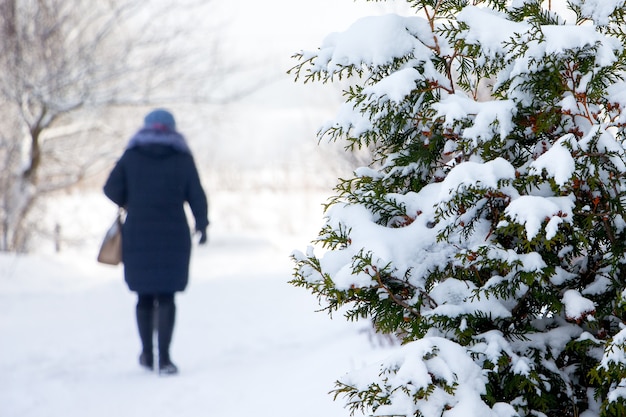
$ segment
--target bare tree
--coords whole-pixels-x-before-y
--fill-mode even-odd
[[[207,3],[194,0],[180,1],[156,0],[3,0],[0,4],[0,139],[0,160],[4,167],[0,173],[0,251],[21,251],[27,247],[26,219],[36,203],[47,193],[66,187],[81,180],[106,151],[106,142],[93,139],[107,136],[106,126],[99,125],[97,119],[87,115],[94,111],[103,112],[115,106],[151,105],[175,100],[189,102],[206,99],[199,81],[209,79],[203,64],[212,60],[197,56],[185,40],[186,30],[192,26],[181,13],[195,8],[186,18],[198,17],[197,8]]]

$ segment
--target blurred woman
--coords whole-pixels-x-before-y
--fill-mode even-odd
[[[126,219],[122,229],[122,254],[125,280],[130,290],[138,294],[136,317],[142,349],[139,359],[140,365],[152,370],[155,364],[153,348],[153,335],[156,329],[158,345],[158,370],[160,374],[176,374],[178,369],[171,360],[169,351],[174,327],[176,306],[173,295],[187,287],[191,247],[191,235],[184,208],[188,204],[195,220],[195,231],[200,234],[199,244],[203,244],[207,241],[208,211],[207,199],[203,189],[192,154],[183,136],[177,132],[175,120],[171,113],[162,109],[157,109],[145,115],[144,126],[130,140],[125,151],[114,167],[104,186],[104,194],[116,204],[126,210]]]

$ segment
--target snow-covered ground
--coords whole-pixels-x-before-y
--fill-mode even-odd
[[[325,313],[316,312],[317,301],[304,290],[289,285],[292,266],[288,253],[260,237],[213,234],[208,246],[194,248],[190,286],[187,291],[177,295],[178,315],[171,355],[181,371],[177,377],[160,377],[140,369],[137,363],[139,344],[133,316],[135,299],[123,282],[121,267],[98,265],[88,251],[23,256],[0,255],[0,417],[16,417],[207,416],[247,417],[252,416],[348,416],[341,401],[333,402],[329,393],[335,380],[351,369],[387,354],[387,348],[372,344],[366,323],[346,323],[341,316],[331,321]]]

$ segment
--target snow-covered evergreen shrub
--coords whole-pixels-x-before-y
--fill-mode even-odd
[[[626,285],[625,247],[626,159],[624,144],[626,116],[626,28],[625,0],[512,0],[410,0],[415,16],[387,15],[360,19],[344,32],[329,35],[319,50],[300,53],[293,74],[304,81],[347,80],[346,102],[335,120],[322,128],[319,136],[346,141],[347,147],[370,147],[373,156],[371,165],[356,170],[354,177],[342,180],[326,211],[327,221],[315,244],[304,253],[295,251],[295,285],[306,287],[321,299],[329,313],[344,308],[349,319],[369,318],[379,331],[398,334],[405,346],[382,364],[348,374],[337,383],[336,393],[347,398],[349,409],[379,416],[462,417],[550,416],[612,417],[626,416]]]

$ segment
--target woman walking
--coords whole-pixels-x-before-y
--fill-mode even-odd
[[[199,243],[204,244],[207,238],[208,214],[207,198],[201,184],[192,154],[183,136],[176,131],[175,119],[171,113],[161,108],[146,114],[144,125],[130,140],[125,151],[111,172],[104,186],[104,194],[127,213],[122,232],[123,241],[122,252],[125,279],[130,289],[138,294],[136,317],[142,349],[139,359],[140,364],[149,369],[154,369],[153,335],[156,329],[158,346],[158,370],[160,374],[175,374],[179,371],[170,358],[169,350],[174,327],[176,308],[173,295],[187,287],[191,245],[191,236],[184,208],[188,204],[195,220],[195,229],[200,235]]]

